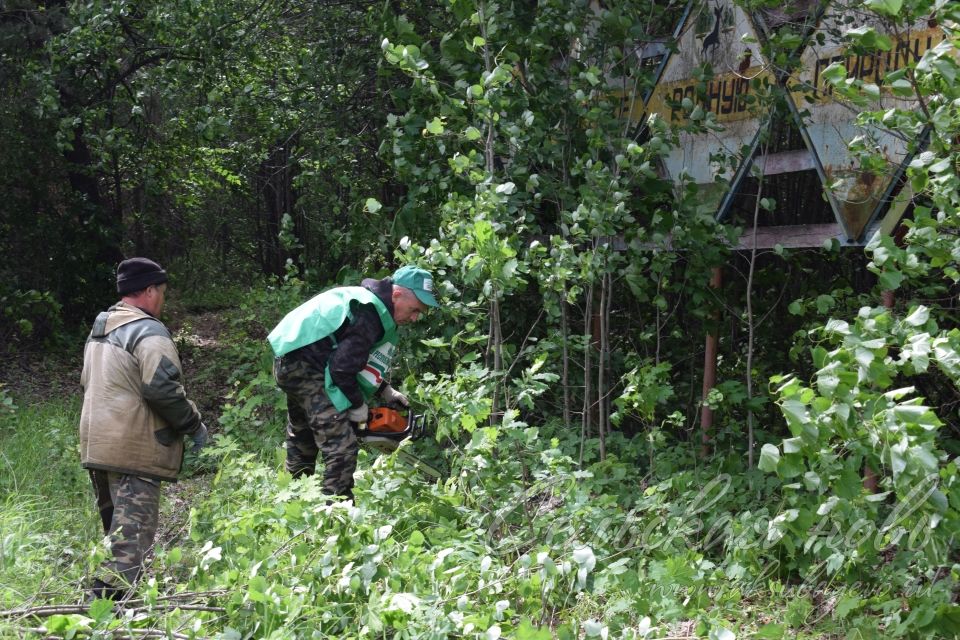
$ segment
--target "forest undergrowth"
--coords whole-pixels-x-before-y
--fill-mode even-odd
[[[296,292],[281,289],[251,294],[243,307],[210,313],[175,310],[171,320],[186,366],[188,392],[194,392],[217,435],[199,458],[187,458],[184,481],[166,486],[157,550],[133,600],[113,609],[106,600],[83,606],[83,586],[104,554],[87,479],[76,458],[79,387],[71,385],[81,348],[45,390],[5,380],[0,428],[0,634],[4,637],[339,638],[674,638],[795,638],[949,637],[957,631],[950,572],[927,578],[911,573],[897,547],[887,546],[882,566],[802,564],[802,540],[783,513],[785,488],[773,475],[747,468],[736,453],[700,460],[693,442],[658,443],[655,457],[646,438],[609,435],[606,460],[600,461],[595,442],[586,442],[584,463],[578,462],[579,436],[555,423],[525,424],[512,414],[495,426],[480,426],[459,438],[409,443],[411,450],[447,472],[436,482],[396,459],[362,452],[354,503],[329,503],[315,478],[292,480],[282,467],[283,400],[272,386],[262,324]],[[838,553],[858,553],[851,540],[837,540]]]

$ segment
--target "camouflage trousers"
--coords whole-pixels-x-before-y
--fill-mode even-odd
[[[292,358],[279,358],[275,360],[274,373],[278,386],[286,393],[288,409],[288,421],[286,429],[286,469],[295,477],[314,474],[318,454],[322,454],[324,466],[323,487],[324,493],[352,498],[353,477],[357,464],[358,442],[351,423],[344,414],[338,413],[325,392],[325,373],[305,362]]]
[[[145,557],[152,549],[159,520],[160,482],[127,474],[90,469],[89,473],[93,484],[98,509],[105,534],[110,538],[112,558],[105,561],[102,566],[103,572],[102,581],[113,586],[131,586],[137,581],[143,568]]]

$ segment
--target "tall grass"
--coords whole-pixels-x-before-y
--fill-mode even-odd
[[[87,474],[80,466],[77,448],[77,428],[80,404],[77,397],[51,398],[31,405],[18,401],[19,409],[0,416],[0,606],[7,608],[51,601],[66,602],[80,597],[80,584],[86,571],[86,558],[98,536],[96,515]]]

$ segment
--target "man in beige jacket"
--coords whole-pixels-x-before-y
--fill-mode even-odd
[[[97,316],[85,346],[81,382],[84,394],[80,425],[81,465],[89,470],[105,534],[110,536],[112,557],[103,563],[103,574],[94,581],[90,597],[118,599],[126,596],[141,574],[145,555],[151,550],[158,523],[161,481],[175,481],[184,455],[183,435],[191,437],[197,450],[206,442],[207,432],[196,406],[187,399],[181,380],[181,363],[171,335],[158,318],[164,306],[167,274],[156,262],[143,258],[131,258],[120,263],[117,272],[117,288],[122,300]]]

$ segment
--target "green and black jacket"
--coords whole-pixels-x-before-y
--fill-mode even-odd
[[[397,341],[396,324],[393,319],[392,280],[365,279],[359,287],[337,287],[318,294],[287,314],[267,337],[277,358],[302,361],[317,373],[317,380],[323,380],[324,391],[339,412],[366,403],[382,387],[391,363]]]

